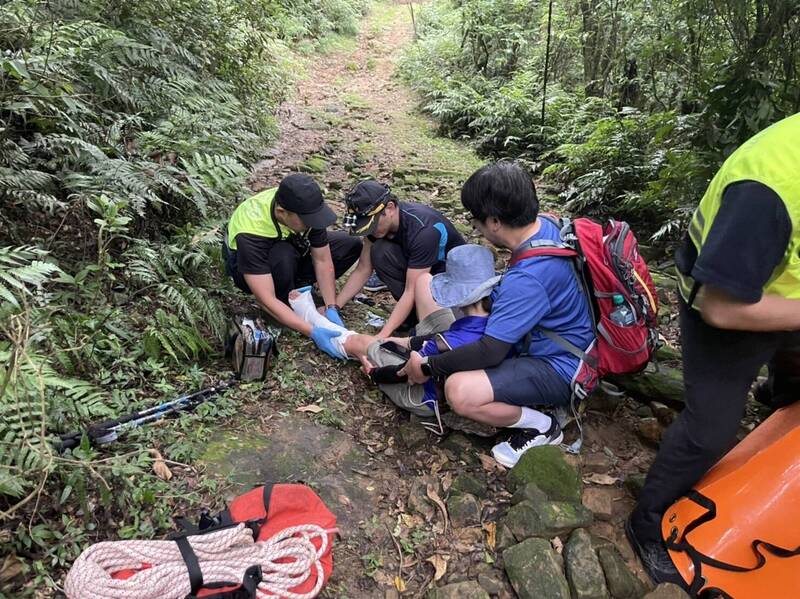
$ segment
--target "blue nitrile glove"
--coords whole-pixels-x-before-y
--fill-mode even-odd
[[[327,308],[325,312],[325,316],[329,321],[342,327],[346,328],[342,319],[338,308],[333,306]]]
[[[348,356],[344,353],[339,351],[334,345],[331,340],[336,337],[340,336],[341,332],[315,326],[312,328],[311,337],[319,349],[336,359],[346,360]]]

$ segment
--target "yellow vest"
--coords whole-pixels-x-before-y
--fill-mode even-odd
[[[755,181],[766,185],[782,199],[792,223],[792,232],[787,250],[783,260],[776,268],[762,291],[766,294],[777,295],[792,299],[800,299],[800,112],[774,124],[751,138],[741,146],[726,160],[709,185],[690,223],[689,236],[699,255],[721,205],[724,190],[731,184],[742,181]],[[679,290],[684,299],[688,301],[695,283],[692,277],[678,272]]]
[[[285,238],[292,234],[292,230],[273,219],[272,212],[272,204],[278,187],[262,191],[242,202],[233,213],[228,224],[228,247],[233,250],[237,250],[236,236],[240,233],[245,233],[257,235],[268,238],[280,239]]]

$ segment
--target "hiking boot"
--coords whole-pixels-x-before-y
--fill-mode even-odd
[[[513,467],[527,450],[533,447],[548,445],[559,445],[563,440],[563,433],[556,419],[551,417],[551,424],[548,430],[544,432],[534,429],[519,429],[512,433],[508,440],[493,447],[492,453],[496,461],[509,468]]]
[[[625,532],[631,546],[643,565],[645,571],[656,584],[667,583],[672,583],[686,589],[686,584],[671,559],[662,539],[648,540],[638,531],[633,521],[633,514],[625,521]]]
[[[368,279],[365,284],[363,288],[365,291],[374,292],[381,291],[387,289],[387,285],[380,279],[376,272],[373,272]]]

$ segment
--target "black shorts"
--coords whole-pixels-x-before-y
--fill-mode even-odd
[[[504,360],[500,365],[485,370],[493,391],[494,401],[520,406],[564,406],[569,404],[571,393],[570,385],[563,378],[548,362],[542,359],[529,356],[522,356]]]

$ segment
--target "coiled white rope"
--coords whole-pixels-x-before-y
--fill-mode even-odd
[[[329,535],[336,532],[313,525],[290,527],[278,533],[266,541],[254,542],[251,530],[242,523],[237,526],[210,533],[186,537],[197,557],[205,584],[220,582],[240,583],[247,568],[257,564],[262,568],[262,581],[257,588],[267,596],[274,596],[286,599],[310,599],[317,596],[324,582],[323,570],[320,559],[328,551]],[[175,541],[130,541],[102,542],[92,545],[79,556],[68,573],[65,583],[65,591],[68,599],[182,599],[192,591],[187,567]],[[112,573],[128,569],[139,570],[143,563],[152,565],[126,580],[112,578]],[[301,594],[289,590],[307,581],[314,574],[315,586],[310,592]],[[316,538],[319,543],[319,548],[313,543]]]

